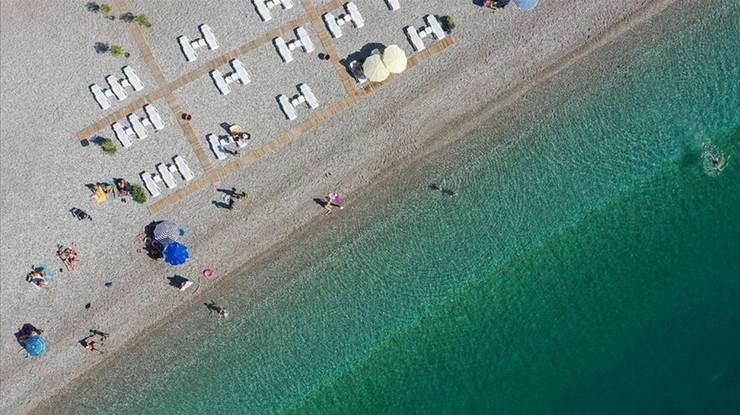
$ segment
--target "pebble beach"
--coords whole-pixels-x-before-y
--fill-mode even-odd
[[[479,119],[501,112],[528,88],[568,68],[630,28],[644,23],[674,2],[667,0],[624,2],[573,0],[557,2],[544,0],[534,12],[522,12],[512,4],[494,13],[471,2],[406,1],[398,11],[390,11],[383,0],[356,0],[366,24],[362,28],[345,27],[343,36],[330,42],[340,60],[372,44],[397,44],[412,58],[415,53],[401,29],[408,24],[421,25],[426,14],[454,16],[453,43],[284,144],[270,144],[348,95],[333,63],[318,59],[317,53],[326,52],[316,33],[326,29],[315,22],[304,22],[317,48],[312,54],[294,50],[295,62],[283,63],[269,40],[238,56],[251,74],[249,85],[232,84],[230,95],[221,96],[207,73],[171,92],[180,107],[194,117],[189,123],[198,142],[190,142],[165,96],[154,99],[166,128],[109,156],[94,143],[83,146],[77,133],[120,108],[156,90],[161,82],[172,83],[212,60],[309,13],[303,1],[288,10],[274,10],[274,19],[263,23],[250,3],[242,1],[198,1],[184,8],[181,2],[130,0],[122,4],[149,17],[153,27],[141,29],[165,81],[151,71],[128,24],[88,10],[83,2],[50,2],[42,6],[19,1],[2,2],[0,33],[1,110],[0,117],[1,269],[0,302],[2,413],[26,413],[99,365],[127,351],[126,345],[149,327],[171,316],[180,307],[199,300],[210,287],[279,244],[287,256],[291,253],[284,242],[317,222],[331,220],[313,199],[334,190],[347,195],[346,209],[333,214],[352,215],[352,201],[395,167],[440,147],[454,145]],[[141,205],[131,200],[95,204],[86,185],[119,176],[140,185],[139,174],[180,155],[187,160],[198,181],[231,161],[216,161],[205,138],[209,133],[223,134],[222,123],[238,123],[252,134],[245,152],[250,161],[175,202],[152,209],[158,198]],[[185,230],[182,240],[190,248],[190,262],[176,269],[148,258],[139,248],[138,239],[147,223],[171,219]],[[120,76],[122,65],[134,67],[146,88],[103,112],[90,94],[90,83],[103,84],[108,74]],[[293,95],[301,82],[309,83],[321,105],[318,110],[300,109],[298,121],[287,121],[276,102],[277,94]],[[220,42],[219,50],[198,49],[198,61],[187,63],[175,40],[179,35],[198,36],[198,25],[208,23]],[[43,329],[50,345],[43,358],[27,359],[13,335],[26,322]],[[196,281],[205,268],[216,270],[217,279],[200,284],[198,296],[172,288],[167,278],[176,274]],[[24,279],[33,265],[47,264],[56,271],[49,291],[38,291]],[[103,354],[90,354],[78,343],[91,329],[110,333]],[[56,256],[56,247],[73,243],[81,250],[81,265],[70,273]],[[233,212],[216,206],[225,189],[235,188],[249,195]],[[96,42],[118,43],[131,54],[126,59],[95,52]],[[93,220],[78,221],[70,214],[72,208],[84,209]],[[109,126],[90,136],[116,138]],[[332,2],[313,1],[310,9],[325,7]],[[244,286],[259,286],[263,281],[247,279]],[[178,191],[192,185],[178,180]],[[162,199],[175,193],[164,188]],[[210,168],[199,162],[204,153]]]

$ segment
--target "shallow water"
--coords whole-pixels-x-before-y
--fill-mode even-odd
[[[399,174],[331,220],[314,239],[297,243],[263,268],[226,283],[212,294],[230,309],[231,319],[222,322],[197,307],[161,328],[148,347],[119,360],[81,383],[71,394],[51,402],[48,412],[109,413],[462,413],[740,413],[740,251],[740,40],[740,4],[716,1],[697,4],[691,11],[674,9],[531,92],[506,113],[497,115],[465,140]],[[702,151],[708,141],[730,158],[727,167],[718,175],[706,175]],[[429,183],[441,181],[458,192],[450,197],[427,189]],[[258,288],[249,285],[249,278],[269,281]]]

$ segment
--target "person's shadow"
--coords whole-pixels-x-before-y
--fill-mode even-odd
[[[204,303],[204,305],[208,310],[210,312],[218,312],[219,308],[215,302],[211,300],[211,302],[209,303]]]
[[[313,201],[323,208],[325,208],[328,203],[329,203],[326,199],[320,198],[314,198]]]
[[[225,203],[221,201],[212,201],[212,204],[218,208],[227,209],[227,210],[231,210],[228,204]]]

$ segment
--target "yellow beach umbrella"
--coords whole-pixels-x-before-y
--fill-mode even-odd
[[[390,74],[389,70],[386,67],[381,58],[381,54],[375,54],[366,59],[363,64],[363,71],[365,75],[370,81],[375,82],[381,82],[387,78]]]
[[[406,69],[407,65],[407,58],[405,53],[399,46],[395,45],[390,45],[383,51],[382,59],[387,69],[392,73],[398,74],[402,72]]]

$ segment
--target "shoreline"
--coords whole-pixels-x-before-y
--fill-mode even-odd
[[[613,40],[618,38],[638,25],[643,24],[661,13],[676,0],[661,0],[642,6],[579,47],[546,64],[533,75],[515,84],[509,89],[501,91],[486,102],[478,105],[476,111],[447,120],[443,128],[437,130],[426,139],[418,149],[384,166],[385,170],[371,177],[365,185],[353,190],[350,194],[357,200],[361,200],[373,192],[386,181],[403,171],[404,166],[442,151],[464,139],[469,134],[477,129],[483,121],[515,104],[522,95],[587,57],[595,51],[607,46]],[[139,342],[157,329],[177,319],[179,314],[186,310],[193,310],[200,307],[200,302],[209,294],[222,288],[241,275],[257,273],[296,243],[304,240],[314,232],[326,219],[317,214],[312,221],[300,225],[286,236],[240,265],[231,268],[218,279],[226,281],[200,291],[197,295],[188,297],[184,302],[171,309],[161,318],[143,329],[89,369],[69,380],[52,395],[31,408],[30,412],[35,413],[51,401],[62,397],[76,386],[82,377],[105,369],[116,359],[140,346]],[[446,79],[446,85],[452,83],[454,79]],[[393,89],[392,84],[383,89]]]

